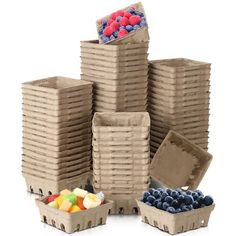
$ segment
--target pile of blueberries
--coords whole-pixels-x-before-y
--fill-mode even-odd
[[[212,197],[208,195],[204,196],[204,195],[200,190],[190,191],[191,190],[186,191],[186,192],[180,189],[179,188],[174,190],[168,189],[156,188],[158,189],[151,188],[151,189],[143,194],[141,201],[147,204],[148,205],[155,207],[158,209],[166,211],[170,213],[177,213],[189,211],[207,206],[208,206],[212,205],[214,201]]]
[[[147,26],[146,20],[144,14],[136,10],[136,6],[130,6],[127,11],[122,10],[118,10],[117,12],[112,13],[109,19],[104,19],[100,20],[99,24],[100,24],[99,32],[99,36],[104,43],[123,37],[129,33],[135,31],[140,28]]]

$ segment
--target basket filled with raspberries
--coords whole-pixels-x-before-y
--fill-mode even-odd
[[[158,188],[156,189],[152,188],[145,192],[141,198],[136,200],[141,213],[142,221],[160,229],[171,234],[175,234],[207,226],[211,212],[215,207],[213,198],[207,194],[205,197],[201,190],[190,191],[192,190],[185,191],[179,188],[173,190],[168,188],[166,189]]]
[[[143,7],[141,3],[137,3],[132,5],[121,10],[116,11],[109,15],[100,19],[96,22],[97,26],[97,30],[99,38],[99,43],[110,44],[120,44],[146,42],[149,40],[148,27],[146,18]]]
[[[72,192],[66,189],[57,194],[52,195],[36,199],[36,203],[39,208],[41,218],[42,222],[46,223],[63,231],[67,233],[72,233],[107,223],[106,222],[107,216],[111,208],[112,208],[113,202],[109,200],[105,200],[104,194],[100,192],[96,194],[90,193],[87,191],[79,188],[75,188]]]

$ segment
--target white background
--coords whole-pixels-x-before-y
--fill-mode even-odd
[[[59,231],[40,222],[39,214],[34,202],[34,197],[27,194],[24,180],[21,175],[21,102],[21,83],[27,81],[55,75],[61,75],[78,78],[80,77],[80,40],[97,38],[95,20],[113,11],[135,2],[131,0],[108,1],[88,0],[84,1],[74,0],[0,0],[0,107],[1,111],[0,122],[0,145],[1,151],[0,178],[1,184],[0,191],[0,229],[1,235],[45,235],[65,235]],[[236,18],[234,1],[222,0],[143,0],[150,29],[150,59],[159,59],[181,57],[212,62],[211,93],[210,140],[209,150],[215,157],[200,187],[205,193],[214,195],[216,206],[209,223],[209,227],[191,232],[185,235],[232,235],[235,222],[235,175],[236,171],[235,136],[236,67],[236,45],[235,26]],[[107,225],[81,232],[80,235],[119,235],[123,234],[144,235],[168,235],[158,230],[141,222],[140,217],[128,216],[108,217]],[[230,194],[232,201],[228,202]]]

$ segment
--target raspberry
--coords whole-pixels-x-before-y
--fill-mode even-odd
[[[140,23],[141,19],[141,17],[137,15],[133,15],[129,18],[129,22],[132,26],[137,25]]]
[[[117,13],[117,16],[119,16],[123,17],[124,15],[124,11],[123,10],[119,10],[115,13]]]
[[[123,30],[119,31],[118,36],[118,38],[120,38],[128,34],[128,31],[125,29],[121,29]]]
[[[128,19],[133,15],[129,12],[125,12],[124,15],[124,17],[127,17]]]
[[[120,25],[123,26],[127,26],[129,23],[129,19],[126,17],[122,17],[122,19],[120,21]]]
[[[110,18],[107,22],[107,26],[110,26],[113,21],[114,23],[114,20]]]
[[[114,21],[113,21],[110,26],[112,28],[113,32],[119,29],[120,25],[118,22]]]
[[[118,17],[117,12],[113,12],[115,13],[112,13],[110,18],[114,20],[116,20],[117,15]]]
[[[108,26],[103,30],[103,34],[106,36],[110,37],[114,31],[114,29],[112,27]]]

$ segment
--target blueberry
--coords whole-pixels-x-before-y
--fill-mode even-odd
[[[192,191],[188,190],[186,192],[187,195],[192,195]]]
[[[185,204],[182,208],[181,206],[181,211],[184,212],[189,211],[189,209]]]
[[[156,199],[152,204],[154,206],[156,206],[158,204],[159,200]]]
[[[200,205],[204,203],[204,197],[203,196],[199,196],[197,200],[197,201]]]
[[[207,207],[208,206],[212,205],[214,201],[212,197],[208,195],[204,197],[204,203]]]
[[[176,191],[172,191],[171,193],[171,197],[175,199],[177,199],[179,197],[179,193]]]
[[[104,19],[102,22],[102,26],[105,28],[107,25],[107,20]]]
[[[147,198],[142,197],[141,200],[142,202],[146,203],[147,202]]]
[[[150,188],[149,191],[150,194],[153,195],[153,192],[156,190],[154,188]]]
[[[161,199],[163,202],[168,195],[166,192],[163,192],[161,196]]]
[[[202,208],[206,206],[205,204],[201,204],[200,208],[201,207]]]
[[[167,209],[170,205],[166,202],[165,201],[162,205],[162,209],[164,210],[168,210]]]
[[[140,26],[138,25],[134,25],[133,29],[136,30],[140,28]]]
[[[151,195],[150,192],[144,192],[143,197],[144,198],[146,198]]]
[[[120,26],[119,31],[125,29],[126,29],[125,26]]]
[[[116,19],[117,22],[121,22],[119,21],[123,18],[121,16],[117,16]]]
[[[169,203],[170,204],[173,200],[174,199],[170,196],[168,196],[165,198],[165,202]]]
[[[133,27],[131,25],[127,25],[126,28],[127,31],[129,32],[133,30]]]
[[[142,20],[139,25],[141,27],[143,27],[147,25],[146,22],[147,21]]]
[[[103,35],[102,34],[101,38],[104,43],[106,43],[110,41],[110,38]]]
[[[172,190],[168,188],[169,189],[166,189],[167,194],[171,196]]]
[[[147,202],[148,202],[152,205],[156,199],[154,198],[156,197],[150,196],[147,197]]]
[[[110,40],[114,40],[115,38],[112,34],[110,37]]]
[[[102,35],[103,31],[103,28],[101,26],[99,29],[99,35]]]
[[[115,31],[113,34],[113,35],[116,39],[118,36],[118,31]]]
[[[192,196],[194,200],[197,200],[199,196],[198,193],[194,192],[192,192]]]
[[[171,206],[175,208],[177,208],[179,206],[179,202],[175,199],[171,202]]]
[[[161,194],[165,191],[164,190],[163,188],[157,188],[157,189]]]
[[[203,196],[205,195],[201,192],[203,191],[197,190],[194,192],[198,193],[199,196]]]
[[[177,199],[180,204],[184,202],[184,195],[179,195]]]
[[[173,214],[174,213],[176,213],[175,208],[173,207],[168,207],[166,211]]]
[[[156,208],[160,209],[164,209],[162,207],[162,202],[160,201],[158,201],[157,205],[156,203]]]
[[[153,196],[157,199],[161,199],[161,195],[159,191],[157,190],[156,190],[153,192]]]
[[[181,195],[183,191],[179,188],[176,189],[176,190],[179,194],[180,195]]]
[[[184,202],[186,205],[190,205],[193,204],[194,201],[192,196],[190,195],[185,195],[184,198]]]
[[[135,10],[131,8],[127,10],[127,11],[132,14],[136,11]]]
[[[193,207],[194,209],[198,209],[200,206],[198,202],[196,201],[193,202]]]
[[[193,204],[189,205],[186,207],[190,210],[193,210],[193,205],[191,205]]]
[[[181,208],[176,208],[175,212],[176,210],[176,213],[180,213],[182,211]]]

